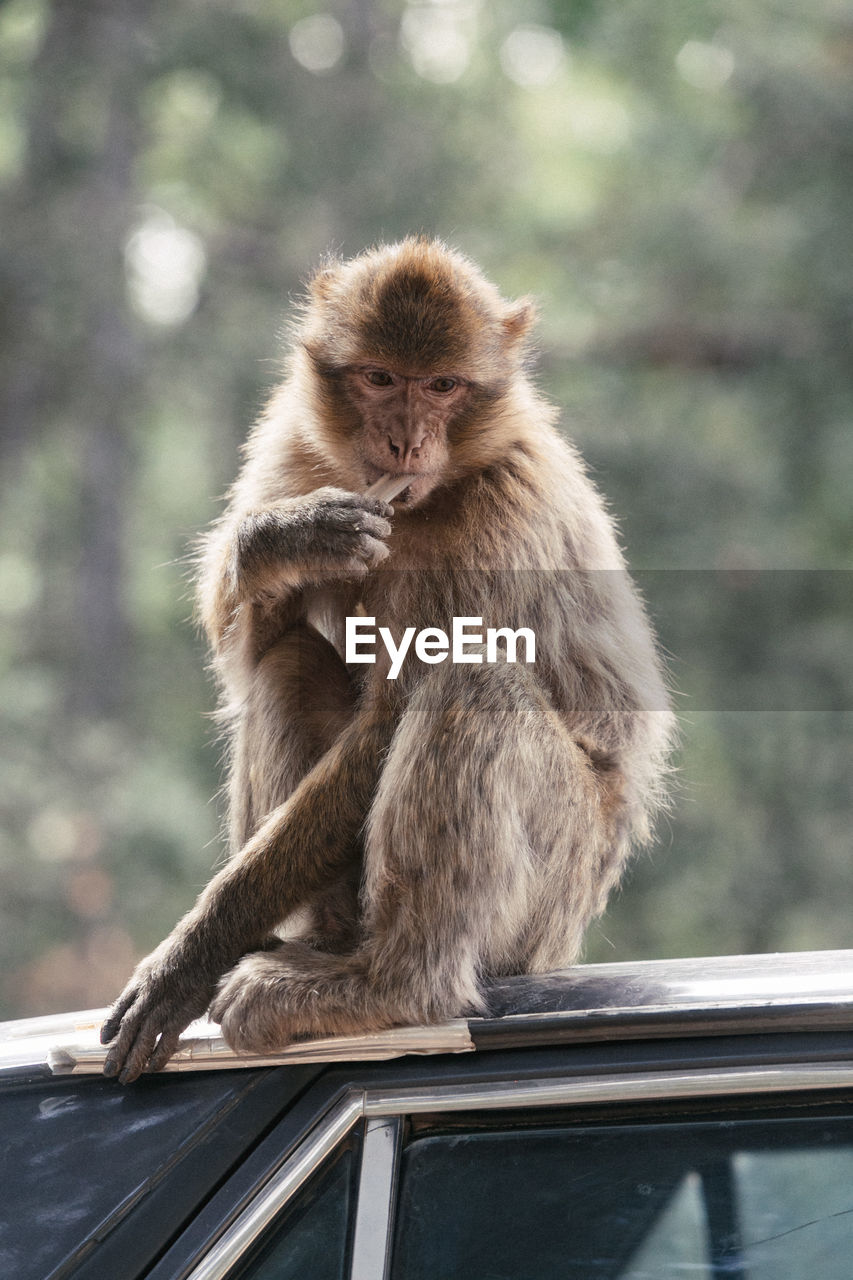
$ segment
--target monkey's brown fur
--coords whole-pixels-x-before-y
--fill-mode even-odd
[[[586,924],[601,912],[634,842],[647,839],[661,791],[673,722],[653,638],[619,552],[610,520],[575,451],[553,430],[554,411],[534,391],[524,371],[525,341],[534,314],[529,302],[507,304],[470,262],[435,241],[412,239],[321,270],[313,279],[287,376],[249,441],[227,514],[206,540],[199,583],[200,612],[212,646],[231,735],[231,825],[234,856],[164,943],[137,970],[103,1028],[105,1042],[117,1035],[106,1070],[128,1079],[167,1061],[185,1024],[209,1006],[233,1047],[272,1050],[297,1037],[347,1033],[440,1019],[480,1008],[483,976],[547,970],[576,960]],[[451,628],[452,616],[480,616],[485,626],[534,629],[536,664],[424,665],[410,653],[396,682],[386,679],[387,661],[348,672],[341,658],[344,618],[360,607],[398,637],[406,626]],[[394,507],[360,495],[383,470],[412,473],[412,485]],[[284,942],[271,935],[295,911],[303,916],[304,936]]]

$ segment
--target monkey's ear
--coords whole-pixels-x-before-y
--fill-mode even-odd
[[[523,298],[509,306],[503,317],[502,323],[504,331],[507,337],[513,344],[523,339],[534,323],[536,318],[536,307],[531,298]]]
[[[336,265],[327,265],[318,269],[310,279],[308,283],[308,289],[313,299],[317,301],[325,301],[330,297],[337,272]]]

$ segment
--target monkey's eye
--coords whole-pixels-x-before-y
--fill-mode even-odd
[[[434,379],[428,384],[430,390],[443,394],[447,394],[456,388],[457,384],[457,380],[449,377],[439,377]]]
[[[367,382],[371,385],[377,387],[387,387],[393,385],[393,378],[387,371],[375,369],[376,370],[366,370],[364,376]]]

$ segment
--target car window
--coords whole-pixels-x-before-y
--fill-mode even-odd
[[[739,1115],[679,1123],[612,1124],[519,1131],[477,1131],[416,1137],[404,1152],[392,1271],[393,1280],[590,1280],[708,1279],[723,1274],[734,1280],[849,1280],[853,1247],[853,1123],[849,1115],[820,1113],[801,1117],[743,1118]]]
[[[287,1211],[271,1230],[260,1250],[254,1254],[249,1262],[232,1275],[243,1280],[342,1280],[346,1273],[347,1240],[354,1158],[351,1144],[340,1150],[332,1161],[310,1180],[290,1204]]]

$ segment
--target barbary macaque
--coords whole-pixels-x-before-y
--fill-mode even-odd
[[[311,281],[285,379],[255,428],[225,516],[206,538],[200,560],[199,610],[212,647],[230,745],[231,858],[164,942],[138,967],[103,1026],[107,1073],[126,1081],[166,1063],[188,1023],[208,1010],[236,1051],[276,1051],[297,1039],[380,1030],[397,1024],[428,1023],[483,1010],[483,982],[491,976],[547,971],[576,961],[586,925],[601,913],[634,845],[646,841],[661,803],[673,727],[665,681],[648,621],[627,574],[610,519],[575,450],[554,429],[555,410],[535,391],[526,370],[532,304],[506,301],[467,258],[431,239],[413,238],[320,268]],[[347,618],[370,618],[392,638],[439,628],[448,636],[459,618],[535,636],[535,661],[423,661],[408,651],[393,680],[382,646],[371,664],[344,663]]]

